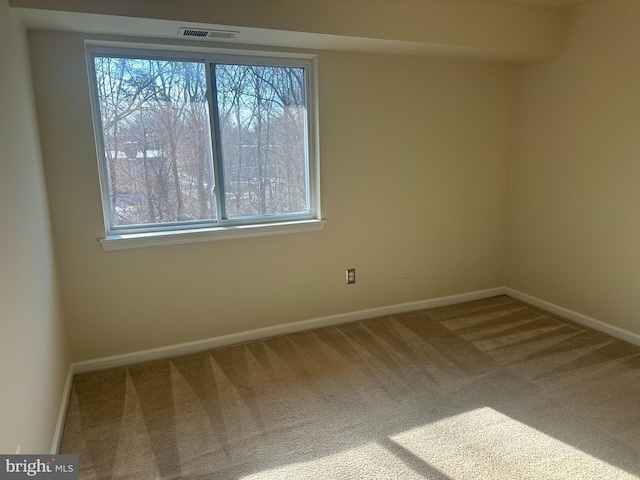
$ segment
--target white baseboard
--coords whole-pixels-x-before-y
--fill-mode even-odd
[[[190,354],[225,346],[236,344],[308,330],[388,315],[454,304],[504,294],[504,287],[496,288],[431,299],[328,316],[285,324],[281,324],[227,335],[123,354],[72,363],[73,374],[81,373],[129,365],[142,362]]]
[[[69,369],[66,380],[51,452],[56,454],[59,447],[73,379],[75,374],[129,365],[142,362],[190,354],[225,346],[324,327],[395,314],[455,304],[500,295],[507,295],[537,307],[633,344],[640,346],[640,335],[540,299],[508,287],[499,287],[490,289],[443,297],[328,316],[313,319],[261,328],[243,332],[135,352],[72,363]]]
[[[242,332],[123,354],[99,358],[72,363],[65,387],[65,398],[67,398],[72,379],[75,374],[129,365],[142,362],[190,354],[226,346],[335,325],[388,315],[449,305],[500,295],[507,295],[630,343],[640,346],[640,335],[546,301],[508,287],[497,287],[489,289],[407,303],[369,309],[260,328]],[[61,416],[66,410],[66,402],[61,408]]]
[[[62,436],[65,419],[68,406],[74,374],[73,364],[70,364],[66,376],[59,410],[50,454],[56,454],[58,453]]]
[[[129,365],[142,362],[190,354],[225,346],[319,328],[389,315],[455,304],[505,294],[504,286],[490,289],[443,297],[334,315],[313,319],[261,328],[243,332],[134,352],[71,363],[66,379],[51,450],[52,454],[58,453],[59,449],[74,376],[76,374]]]
[[[585,315],[551,303],[505,286],[503,292],[504,294],[522,301],[575,322],[602,332],[621,340],[640,346],[640,335]]]

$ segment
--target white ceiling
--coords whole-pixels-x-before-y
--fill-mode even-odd
[[[254,18],[248,23],[235,23],[243,13],[242,9],[232,9],[235,0],[220,1],[229,7],[226,17],[210,16],[215,19],[226,18],[227,22],[221,25],[196,21],[177,21],[171,17],[145,18],[127,15],[126,2],[104,0],[106,13],[79,11],[52,8],[84,0],[11,0],[12,8],[28,29],[55,30],[102,35],[113,35],[171,39],[180,42],[176,34],[181,27],[205,28],[240,31],[240,39],[230,41],[218,40],[218,43],[243,43],[247,45],[305,48],[316,50],[341,50],[393,54],[458,57],[507,61],[522,61],[554,55],[561,51],[562,8],[585,0],[510,0],[521,4],[518,8],[515,3],[510,6],[503,0],[496,2],[493,9],[487,9],[486,23],[495,20],[508,25],[496,35],[486,35],[486,30],[473,24],[473,17],[463,14],[455,18],[444,36],[436,27],[434,35],[424,35],[422,24],[417,24],[420,35],[406,35],[402,32],[376,37],[370,29],[359,35],[351,34],[350,29],[330,29],[330,33],[323,33],[324,24],[318,29],[310,28],[307,21],[293,15],[293,22],[283,23],[284,28],[259,28],[262,23]],[[445,20],[450,17],[447,13],[456,12],[455,8],[451,10],[433,10]],[[437,0],[423,0],[427,6],[432,4],[440,7],[448,3]],[[524,37],[519,36],[519,24],[526,26]],[[201,0],[191,0],[184,5],[197,6]],[[320,11],[326,17],[333,11],[330,7]],[[527,6],[523,4],[550,5],[554,8]],[[185,12],[168,9],[174,17]],[[242,0],[258,5],[265,0]],[[382,28],[383,34],[385,26],[372,22],[373,26]],[[150,4],[158,0],[138,0]],[[515,23],[504,22],[504,18],[513,19]],[[42,9],[41,4],[46,4],[52,9]],[[496,0],[485,0],[489,6]],[[86,4],[96,4],[101,0],[91,1]],[[307,26],[300,30],[291,26]],[[469,0],[460,0],[463,6]],[[204,45],[201,40],[195,44]],[[338,22],[339,27],[346,22]],[[361,0],[364,4],[370,0]]]
[[[535,52],[522,52],[497,49],[493,50],[467,46],[442,45],[420,42],[386,40],[300,32],[288,32],[258,28],[233,26],[233,30],[242,31],[241,41],[246,45],[255,45],[330,50],[339,50],[423,56],[446,56],[508,61],[522,61],[540,56]],[[167,38],[176,40],[178,30],[182,27],[205,28],[229,30],[230,26],[158,19],[152,19],[72,12],[42,10],[26,8],[13,8],[27,28],[46,30],[58,30],[82,33],[145,37],[149,39],[158,38]],[[192,50],[207,45],[207,40],[188,40],[180,39],[180,42],[190,46]],[[217,45],[239,43],[238,40],[216,39]],[[148,47],[154,48],[151,42]]]

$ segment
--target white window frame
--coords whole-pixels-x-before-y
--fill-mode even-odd
[[[325,222],[321,217],[320,196],[317,89],[317,59],[316,55],[271,52],[148,44],[124,44],[117,42],[97,42],[87,41],[85,45],[99,174],[105,232],[105,237],[99,239],[104,250],[114,250],[260,236],[318,231],[323,229]],[[210,64],[215,63],[228,63],[270,66],[287,66],[304,68],[307,120],[307,192],[309,213],[270,215],[211,221],[180,222],[142,226],[114,226],[110,206],[107,167],[99,107],[96,77],[93,58],[101,55],[171,60],[195,60],[204,62],[207,70],[208,84],[210,85]],[[217,145],[220,140],[216,138],[216,128],[214,124],[212,89],[208,89],[214,170],[218,170],[221,161],[217,158]],[[220,192],[216,187],[217,210],[220,214]],[[221,178],[216,172],[216,186]]]

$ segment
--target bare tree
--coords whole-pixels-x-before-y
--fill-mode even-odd
[[[118,225],[146,224],[214,219],[217,215],[214,188],[213,158],[205,66],[203,62],[150,59],[95,57],[96,77],[110,192],[110,204]],[[217,88],[215,92],[221,145],[225,197],[221,199],[225,204],[230,218],[306,211],[306,171],[305,146],[306,118],[304,72],[303,68],[224,64],[216,64],[212,70]]]

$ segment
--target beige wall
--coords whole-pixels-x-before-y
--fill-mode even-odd
[[[597,0],[570,10],[565,51],[560,58],[518,66],[494,63],[325,52],[319,52],[323,213],[328,222],[323,232],[103,253],[97,241],[103,230],[82,36],[36,31],[29,36],[62,303],[74,361],[205,338],[260,327],[506,285],[639,334],[640,225],[639,202],[640,101],[640,62],[637,57],[639,4],[636,0]],[[0,352],[3,392],[0,398],[0,451],[12,454],[20,443],[24,453],[49,450],[69,357],[59,307],[47,207],[22,34],[4,0],[0,0],[0,106],[11,115],[0,115],[0,245],[2,325]],[[471,1],[439,2],[440,7],[457,10],[459,30],[422,29],[446,43],[446,33],[487,48],[507,38],[520,38],[517,48],[525,49],[533,31],[478,40],[480,32],[464,27],[464,18],[474,18]],[[531,6],[507,6],[493,14],[525,15],[531,27],[539,20],[554,26],[548,37],[537,36],[536,49],[556,49],[558,12]],[[355,23],[361,36],[374,27],[376,37],[410,39],[418,30],[395,32],[394,22],[379,26]],[[358,284],[344,286],[344,268],[357,267]],[[14,4],[38,4],[36,0],[14,0]],[[411,263],[412,278],[401,278]],[[517,130],[513,143],[514,114],[517,110]],[[353,34],[354,21],[343,23]]]
[[[49,222],[30,82],[27,67],[27,52],[23,30],[14,21],[6,0],[0,0],[0,128],[0,326],[0,453],[15,453],[19,444],[23,453],[47,453],[50,449],[69,360],[64,330],[59,313]]]
[[[510,218],[507,285],[556,304],[640,334],[640,214],[640,58],[637,47],[640,43],[640,3],[636,0],[601,0],[586,3],[574,10],[567,28],[567,41],[563,56],[552,60],[530,64],[524,67],[518,107],[518,131]]]
[[[29,38],[54,232],[60,267],[63,301],[73,359],[81,360],[216,336],[271,325],[501,286],[503,281],[509,163],[517,70],[515,66],[477,62],[321,52],[319,56],[322,210],[328,223],[322,232],[111,252],[103,252],[96,238],[104,236],[82,35],[33,31]],[[344,269],[355,266],[359,282],[351,287],[344,284]],[[412,278],[401,279],[407,263],[412,264]]]

